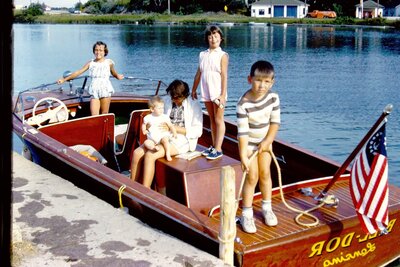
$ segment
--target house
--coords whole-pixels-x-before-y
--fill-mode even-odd
[[[384,6],[377,3],[371,0],[367,0],[369,1],[365,1],[361,4],[357,4],[356,7],[356,18],[371,18],[382,17],[383,15]]]
[[[400,17],[400,0],[393,0],[395,1],[390,1],[385,7],[384,11],[383,12],[383,16],[386,17]]]
[[[297,0],[261,0],[251,4],[251,17],[264,18],[271,18],[275,17],[286,18],[303,18],[307,15],[308,11],[308,7],[309,5],[301,1]]]

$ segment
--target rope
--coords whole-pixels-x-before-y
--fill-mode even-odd
[[[126,186],[124,183],[118,190],[119,201],[120,205],[120,209],[124,209],[124,207],[122,201],[122,194],[124,190],[126,187]]]
[[[311,227],[315,226],[319,224],[319,219],[315,216],[309,213],[321,207],[329,201],[331,201],[331,196],[324,198],[321,203],[307,210],[302,210],[292,207],[286,202],[283,191],[281,171],[279,164],[274,153],[273,154],[272,147],[269,152],[276,166],[278,175],[280,194],[282,201],[289,210],[299,213],[295,218],[296,223],[302,226]],[[236,201],[236,212],[238,208],[240,196],[242,192],[244,184],[245,179],[247,172],[243,172],[242,178],[238,194]],[[306,216],[315,221],[311,223],[304,223],[300,221],[301,216]],[[251,162],[258,153],[256,150],[250,157],[249,162]]]
[[[235,238],[236,234],[236,230],[235,232],[235,236],[234,234],[233,237],[229,239],[225,240],[227,239],[222,239],[220,235],[218,235],[218,240],[222,243],[227,244],[225,243],[230,243],[234,241],[236,237]]]
[[[315,216],[309,213],[310,212],[317,209],[321,207],[325,204],[322,200],[320,204],[319,204],[307,210],[301,210],[290,206],[286,201],[284,196],[282,183],[281,170],[276,158],[272,150],[272,148],[269,152],[275,164],[277,169],[279,185],[280,193],[282,201],[289,210],[300,213],[295,217],[295,222],[300,225],[304,226],[311,227],[315,226],[319,224],[319,219]],[[314,220],[314,222],[312,223],[304,223],[300,221],[301,216],[306,216]]]

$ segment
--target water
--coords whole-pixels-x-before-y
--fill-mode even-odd
[[[277,137],[342,163],[356,146],[378,117],[385,106],[391,102],[394,106],[394,111],[389,117],[387,128],[387,138],[390,182],[400,186],[400,97],[398,92],[400,81],[400,33],[392,30],[357,28],[343,28],[308,26],[276,26],[256,27],[244,26],[222,27],[225,37],[223,48],[230,56],[228,86],[229,101],[226,110],[226,116],[235,121],[235,106],[238,99],[249,87],[247,77],[250,67],[256,60],[263,59],[269,60],[276,67],[276,82],[274,88],[281,96],[282,124]],[[204,26],[176,26],[158,25],[154,26],[132,25],[22,25],[14,24],[14,90],[19,91],[28,87],[57,80],[65,70],[75,70],[81,68],[92,56],[92,46],[98,39],[106,42],[110,50],[108,57],[115,61],[117,70],[127,76],[158,78],[168,83],[175,79],[182,79],[192,85],[198,62],[198,55],[201,50],[206,48],[203,37]],[[15,141],[14,148],[17,152],[21,148]],[[118,87],[118,80],[113,83]]]

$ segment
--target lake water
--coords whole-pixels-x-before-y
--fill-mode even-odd
[[[340,163],[344,161],[379,116],[386,105],[390,103],[394,105],[394,110],[388,119],[387,130],[387,146],[389,162],[389,181],[400,186],[400,71],[400,33],[389,29],[378,29],[320,26],[302,26],[298,25],[253,27],[244,25],[231,27],[221,27],[226,38],[222,48],[230,54],[228,86],[229,101],[226,110],[226,116],[235,121],[235,106],[238,99],[249,87],[247,77],[250,67],[256,60],[263,59],[270,61],[276,68],[276,81],[274,89],[281,96],[282,124],[277,138],[279,138],[330,158]],[[127,76],[143,77],[160,79],[167,83],[175,79],[183,79],[191,85],[197,68],[199,52],[206,48],[203,38],[204,26],[134,25],[24,25],[14,24],[14,92],[45,83],[56,81],[66,69],[73,71],[83,66],[92,56],[92,44],[99,40],[106,42],[110,50],[108,57],[115,61],[117,71]],[[22,146],[14,140],[14,149],[18,151]]]

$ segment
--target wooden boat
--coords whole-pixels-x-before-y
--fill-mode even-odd
[[[223,146],[224,156],[220,159],[208,162],[203,156],[190,160],[174,158],[171,162],[161,159],[156,162],[155,182],[166,184],[166,196],[130,180],[127,176],[132,151],[143,139],[138,130],[147,107],[148,94],[164,94],[165,84],[160,81],[130,78],[122,80],[121,90],[113,95],[109,114],[90,117],[89,96],[86,91],[87,77],[82,77],[64,85],[48,84],[23,91],[14,97],[13,130],[22,140],[33,161],[117,207],[126,207],[132,215],[205,251],[218,257],[220,221],[220,173],[223,166],[231,166],[235,171],[236,193],[240,188],[242,174],[238,157],[238,149],[236,137],[237,129],[233,122],[226,120],[226,135]],[[272,167],[274,184],[273,197],[273,207],[280,223],[275,227],[267,227],[262,220],[260,194],[256,195],[254,202],[257,234],[246,234],[238,223],[234,243],[234,266],[352,266],[361,262],[366,266],[381,266],[400,258],[400,188],[390,185],[388,235],[377,234],[369,235],[362,232],[349,192],[349,170],[345,171],[329,191],[341,201],[330,206],[325,205],[311,212],[318,220],[317,226],[306,226],[296,223],[294,219],[297,214],[287,208],[281,198],[280,188],[286,202],[297,209],[308,210],[318,203],[313,197],[323,190],[339,167],[337,163],[280,140],[275,140],[274,149],[280,168]],[[92,159],[70,148],[76,145],[90,145],[106,159],[106,165]],[[208,115],[204,112],[204,131],[198,146],[199,151],[209,144],[211,140]],[[126,126],[127,132],[123,147],[117,150],[114,141],[115,132]],[[275,180],[280,172],[283,183],[281,188]],[[311,219],[305,217],[300,220],[306,223],[313,223]],[[238,215],[242,212],[239,205]],[[148,83],[155,83],[150,88]]]

